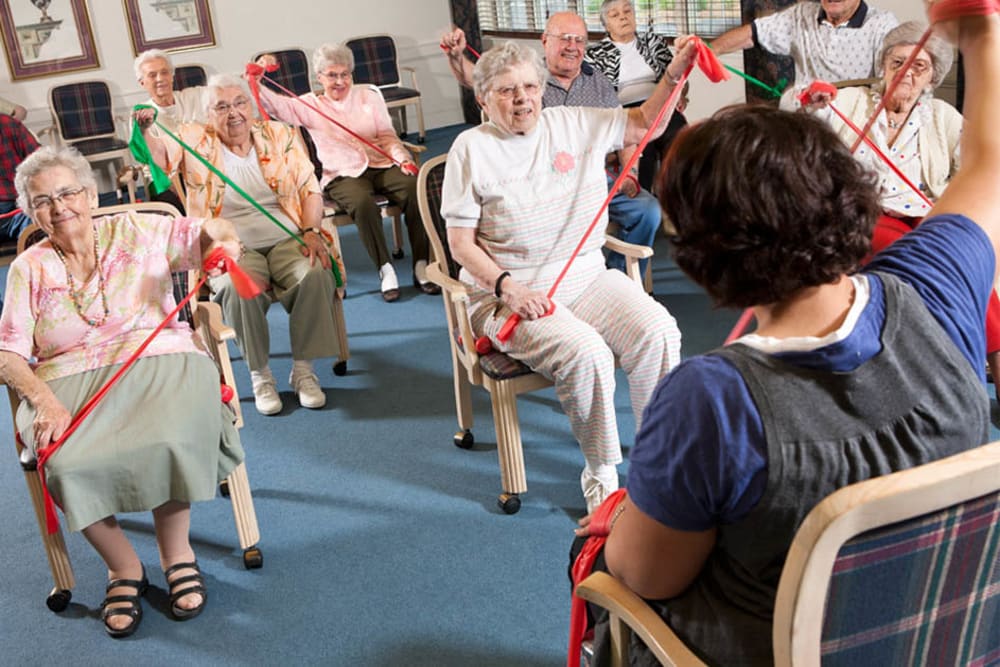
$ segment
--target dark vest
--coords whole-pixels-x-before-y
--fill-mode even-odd
[[[744,379],[762,418],[768,453],[768,481],[762,498],[746,518],[736,524],[719,526],[716,546],[697,580],[682,596],[653,604],[679,636],[711,665],[772,665],[772,621],[775,596],[786,553],[801,522],[812,508],[833,491],[853,483],[922,464],[981,445],[988,438],[988,399],[977,374],[931,315],[914,289],[891,275],[879,274],[885,288],[886,313],[881,352],[849,373],[830,373],[801,368],[738,343],[712,352],[732,362]]]

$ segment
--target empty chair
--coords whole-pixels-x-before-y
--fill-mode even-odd
[[[426,137],[421,95],[417,82],[415,69],[408,67],[399,67],[394,39],[388,35],[373,35],[351,39],[344,43],[354,52],[355,62],[354,79],[355,83],[370,83],[380,88],[389,110],[399,108],[401,113],[400,128],[404,135],[407,131],[405,106],[414,105],[418,124],[418,142],[423,143]],[[401,86],[400,69],[406,71],[410,74],[410,87]]]
[[[177,91],[183,90],[190,87],[204,86],[207,81],[207,75],[205,69],[200,65],[194,64],[175,66],[174,75],[173,89]]]

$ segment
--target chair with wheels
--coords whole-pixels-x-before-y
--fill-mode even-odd
[[[53,134],[55,142],[75,147],[93,165],[107,162],[110,183],[116,187],[119,182],[119,166],[132,165],[132,157],[127,142],[121,139],[117,127],[117,121],[125,119],[115,118],[109,86],[105,81],[93,80],[55,86],[49,90],[49,101],[53,122],[52,126],[43,130],[42,134]]]
[[[389,110],[399,109],[401,134],[407,134],[405,106],[414,105],[418,124],[418,143],[424,143],[426,139],[425,125],[422,108],[422,100],[414,67],[399,67],[395,42],[391,36],[382,34],[354,38],[346,41],[345,45],[351,49],[355,59],[354,80],[356,84],[367,83],[377,86],[381,90]],[[407,71],[410,76],[410,87],[401,86],[400,70]]]
[[[52,534],[47,533],[41,482],[35,462],[21,463],[55,586],[46,599],[47,606],[56,613],[66,609],[72,597],[75,579],[61,528]],[[241,462],[220,485],[222,495],[229,497],[232,505],[243,564],[247,570],[263,567],[263,555],[259,546],[260,534],[245,464]],[[235,389],[235,383],[226,341],[235,337],[233,330],[222,323],[221,311],[216,303],[198,301],[193,311],[193,325],[219,369],[221,382]],[[177,216],[177,210],[165,203],[152,202],[139,204],[114,206],[97,209],[94,216],[109,215],[129,211]],[[35,224],[30,224],[21,234],[18,241],[18,252],[46,238],[45,233]],[[243,425],[238,396],[234,396],[228,403],[234,414],[235,425],[239,428]],[[8,387],[12,419],[21,403],[17,393]],[[24,446],[16,432],[14,439],[17,456],[20,461]]]
[[[844,487],[829,495],[808,514],[796,534],[785,561],[777,591],[772,634],[776,666],[788,666],[992,664],[1000,653],[1000,440],[935,462]],[[612,664],[628,664],[629,632],[635,632],[663,665],[704,665],[641,598],[607,573],[593,573],[576,588],[579,596],[611,612]]]
[[[447,322],[453,369],[453,381],[459,431],[453,436],[454,445],[464,449],[472,448],[474,441],[470,387],[481,386],[490,394],[498,452],[502,491],[498,498],[498,505],[506,514],[514,514],[521,508],[519,495],[528,491],[516,401],[519,394],[551,386],[551,382],[519,361],[497,351],[478,350],[468,310],[469,286],[458,279],[460,267],[454,260],[448,247],[445,221],[440,213],[441,197],[447,154],[430,159],[422,166],[418,176],[418,198],[421,215],[431,245],[433,258],[427,269],[429,279],[441,287]],[[605,235],[605,246],[625,255],[629,276],[641,284],[637,261],[652,256],[651,248],[626,243]]]

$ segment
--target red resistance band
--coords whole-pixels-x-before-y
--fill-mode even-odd
[[[928,16],[931,24],[942,22],[968,16],[987,16],[1000,10],[1000,0],[947,0],[935,3],[929,7]]]
[[[581,646],[587,627],[586,601],[576,595],[576,586],[591,574],[595,560],[602,550],[610,532],[610,523],[615,511],[626,496],[626,489],[618,489],[606,498],[592,514],[589,529],[590,533],[582,549],[572,567],[573,592],[571,602],[571,615],[567,663],[567,667],[579,667],[581,659]]]
[[[298,96],[292,91],[268,77],[263,73],[277,71],[278,67],[274,66],[263,67],[255,63],[248,63],[245,70],[251,90],[261,114],[265,119],[269,118],[260,100],[259,91],[259,77],[265,79],[281,91],[290,97],[297,100],[302,104],[346,132],[389,160],[406,174],[416,176],[419,170],[411,163],[403,163],[393,157],[381,148],[322,111],[322,110]]]
[[[466,45],[466,49],[474,56],[476,60],[480,60],[481,56],[479,52],[477,52],[467,41]],[[443,44],[439,44],[440,48],[448,54],[451,50]]]
[[[659,111],[654,122],[647,130],[632,156],[622,168],[620,174],[611,187],[607,196],[583,236],[547,293],[547,297],[551,299],[570,267],[606,210],[611,200],[618,192],[652,137],[654,131],[662,121],[668,109],[673,108],[693,68],[696,63],[712,82],[718,82],[729,78],[728,73],[708,46],[697,37],[692,37],[698,53],[695,62],[689,65],[675,85],[668,98]],[[521,320],[521,316],[513,312],[504,323],[496,337],[503,344],[510,339]],[[552,305],[546,315],[550,314],[554,308]]]
[[[13,216],[22,212],[22,208],[16,208],[6,213],[0,214],[0,219],[4,219],[9,217],[13,217]]]
[[[52,534],[58,531],[58,518],[55,511],[55,504],[50,494],[46,483],[44,466],[87,417],[110,390],[131,367],[156,336],[174,319],[179,312],[198,292],[207,279],[209,270],[218,268],[229,274],[235,288],[242,299],[254,298],[261,293],[259,286],[239,267],[237,261],[226,255],[221,247],[216,247],[203,262],[204,273],[195,286],[138,347],[119,369],[86,403],[74,417],[64,433],[56,441],[37,450],[37,467],[42,487],[47,533]],[[224,399],[227,395],[231,399],[233,395],[233,389],[223,384],[220,395]]]

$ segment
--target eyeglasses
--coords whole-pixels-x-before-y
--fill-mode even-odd
[[[522,89],[525,96],[532,96],[538,94],[540,89],[540,85],[536,83],[526,83],[524,84],[505,86],[493,89],[492,92],[502,99],[509,99],[513,97],[518,89]]]
[[[319,72],[317,75],[322,78],[325,78],[334,81],[340,80],[347,81],[351,80],[352,76],[352,72]]]
[[[920,76],[925,74],[932,70],[932,63],[926,60],[916,59],[910,66],[909,70],[916,76]],[[889,58],[886,64],[887,68],[894,72],[902,68],[906,58],[893,56]]]
[[[584,45],[587,41],[587,36],[568,33],[562,34],[544,33],[549,36],[556,38],[564,45],[576,44],[577,45]]]
[[[246,111],[250,106],[250,101],[244,97],[235,99],[232,103],[219,103],[212,107],[212,111],[219,116],[227,116],[231,110],[235,108],[239,111]]]
[[[30,208],[34,211],[39,212],[46,212],[51,210],[57,201],[64,206],[74,204],[80,196],[85,192],[86,188],[82,187],[67,189],[49,196],[44,195],[40,195],[34,198],[29,204]]]

